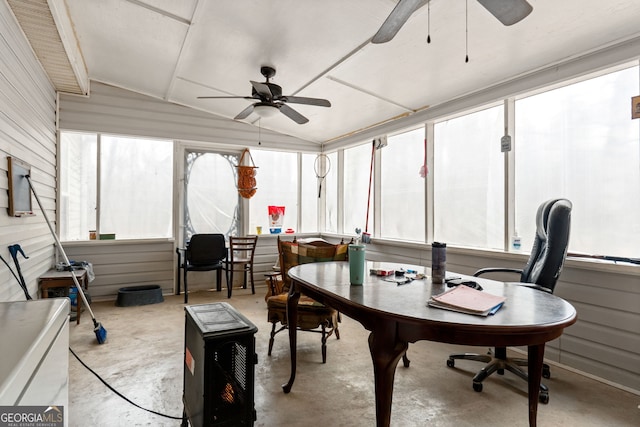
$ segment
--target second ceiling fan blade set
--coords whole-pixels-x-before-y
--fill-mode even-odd
[[[393,38],[413,13],[429,2],[431,0],[399,0],[395,7],[374,36],[370,42],[377,44],[385,43],[393,39]],[[509,26],[519,22],[526,17],[532,12],[533,8],[526,0],[476,0],[504,25]]]
[[[233,118],[237,120],[241,120],[246,118],[254,112],[265,111],[276,113],[277,110],[298,124],[303,124],[308,122],[307,118],[286,104],[290,103],[315,106],[330,107],[331,103],[325,99],[282,95],[282,87],[269,81],[276,73],[275,68],[268,66],[262,66],[260,71],[267,81],[263,82],[250,81],[252,88],[252,96],[201,96],[197,99],[243,99],[259,101],[248,106]],[[399,0],[394,8],[370,41],[376,44],[385,43],[393,39],[398,32],[415,11],[427,4],[431,0]],[[530,14],[533,8],[526,0],[476,0],[505,26],[512,25],[520,21]]]

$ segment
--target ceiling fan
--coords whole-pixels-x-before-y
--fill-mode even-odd
[[[201,96],[197,99],[235,99],[258,100],[252,104],[238,114],[234,119],[239,120],[246,118],[253,112],[255,112],[262,117],[269,117],[275,115],[278,111],[299,124],[307,123],[309,120],[297,111],[287,105],[287,103],[292,103],[319,106],[330,107],[331,103],[324,99],[282,95],[282,87],[269,81],[275,75],[276,71],[273,67],[268,66],[262,66],[260,70],[266,81],[262,82],[249,81],[252,85],[252,92],[251,96]]]
[[[372,43],[378,44],[387,42],[391,40],[414,12],[429,2],[431,0],[399,0],[395,7],[372,39]],[[530,14],[533,9],[531,5],[525,0],[476,0],[483,6],[505,26],[510,26],[520,21]]]

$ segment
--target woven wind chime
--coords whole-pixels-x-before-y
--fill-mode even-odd
[[[237,184],[238,191],[241,197],[248,199],[255,195],[257,189],[256,185],[257,183],[255,177],[257,173],[256,169],[259,168],[255,164],[251,155],[248,149],[244,149],[237,167],[238,177],[238,186]],[[245,162],[245,157],[248,153],[248,160]],[[249,160],[252,165],[245,165]]]

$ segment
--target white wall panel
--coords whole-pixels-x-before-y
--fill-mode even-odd
[[[62,94],[60,109],[60,129],[112,133],[140,136],[177,139],[181,140],[205,142],[235,146],[238,150],[242,147],[256,147],[317,152],[319,148],[318,144],[296,138],[253,126],[246,123],[216,116],[154,98],[104,84],[92,81],[90,97],[84,97]]]
[[[32,180],[50,219],[55,219],[56,171],[56,97],[54,89],[24,36],[6,2],[2,0],[0,4],[0,232],[0,253],[15,271],[15,266],[7,249],[8,245],[19,244],[30,259],[19,258],[21,269],[30,294],[33,298],[37,298],[38,277],[53,266],[54,249],[52,237],[34,198],[33,207],[36,216],[18,218],[8,217],[8,203],[7,156],[15,157],[31,165]],[[4,264],[0,264],[0,301],[24,300],[25,296],[15,279]]]
[[[119,289],[125,287],[151,285],[160,285],[164,294],[172,294],[174,290],[174,280],[176,276],[177,262],[173,241],[168,240],[148,241],[115,241],[66,242],[63,247],[71,260],[91,262],[96,278],[89,285],[89,294],[96,299],[116,299]],[[257,295],[266,293],[264,274],[273,270],[277,258],[276,238],[261,236],[258,241],[254,262],[254,277]],[[215,283],[215,272],[189,272],[189,289],[192,291],[213,288]],[[226,283],[223,276],[222,289],[226,291]],[[241,275],[237,276],[236,284],[241,280]]]
[[[65,250],[70,259],[77,261],[86,261],[92,264],[95,275],[95,280],[89,283],[89,294],[96,299],[115,299],[120,288],[126,287],[150,285],[159,285],[165,293],[171,293],[173,289],[173,242],[165,240],[156,241],[107,241],[64,243]]]

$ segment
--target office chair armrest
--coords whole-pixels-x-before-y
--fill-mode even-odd
[[[511,273],[522,274],[523,270],[522,269],[510,268],[483,268],[481,269],[476,271],[472,276],[477,277],[483,274],[490,273],[502,272]]]
[[[535,284],[526,283],[522,283],[518,282],[520,283],[513,283],[517,285],[526,287],[541,291],[548,293],[553,293],[553,291],[549,288]]]

